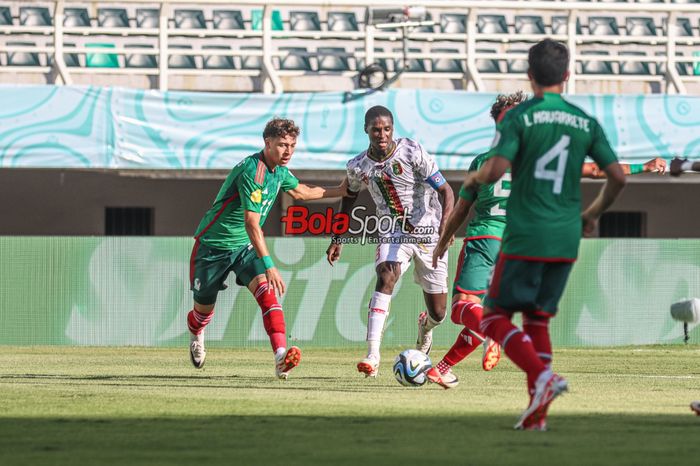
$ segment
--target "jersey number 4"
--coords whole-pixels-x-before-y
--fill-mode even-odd
[[[535,167],[534,178],[544,180],[550,180],[554,182],[552,190],[554,194],[561,194],[566,165],[569,152],[568,149],[570,141],[570,136],[563,134],[557,143],[537,160]],[[555,158],[557,160],[556,169],[548,169],[547,167]]]

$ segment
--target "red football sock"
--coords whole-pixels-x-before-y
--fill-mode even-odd
[[[191,333],[195,335],[199,335],[203,331],[206,326],[211,320],[214,314],[214,309],[208,314],[204,314],[197,311],[193,309],[188,314],[187,319],[188,327]]]
[[[447,372],[449,368],[457,364],[467,357],[471,353],[481,344],[481,341],[472,334],[469,329],[465,328],[459,334],[455,342],[438,365],[438,370],[443,374]]]
[[[476,332],[479,332],[480,324],[483,314],[483,308],[481,304],[464,300],[466,301],[457,301],[452,305],[451,316],[451,320],[458,325],[462,325]]]
[[[523,330],[530,336],[533,345],[540,359],[546,367],[550,367],[552,360],[552,348],[551,341],[548,329],[549,325],[549,318],[545,317],[541,318],[525,315],[523,317]]]
[[[527,374],[528,387],[532,387],[537,378],[546,368],[538,356],[536,351],[529,336],[510,322],[510,316],[498,313],[494,313],[486,316],[482,319],[481,329],[485,334],[499,343],[506,354],[511,360]]]
[[[267,282],[261,282],[253,294],[261,309],[264,327],[269,337],[273,352],[280,348],[286,348],[286,337],[284,317],[282,307],[278,302],[274,291],[270,292]]]

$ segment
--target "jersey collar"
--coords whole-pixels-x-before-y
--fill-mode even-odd
[[[266,168],[269,173],[275,173],[276,168],[271,170],[264,158],[264,150],[258,153],[258,157],[260,161],[262,161]]]

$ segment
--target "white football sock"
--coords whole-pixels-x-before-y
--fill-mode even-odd
[[[428,331],[432,330],[434,328],[440,324],[444,321],[444,317],[443,316],[443,320],[439,321],[434,320],[430,314],[431,313],[426,311],[427,313],[427,321],[425,325],[425,330]]]
[[[378,360],[380,359],[379,349],[381,341],[385,322],[389,311],[389,307],[391,299],[391,295],[375,291],[372,296],[369,307],[367,331],[368,353],[368,357],[372,356]]]

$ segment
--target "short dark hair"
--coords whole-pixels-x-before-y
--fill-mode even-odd
[[[541,86],[552,86],[563,82],[569,65],[569,54],[567,46],[548,38],[537,43],[529,49],[528,58],[529,70],[534,81]]]
[[[499,94],[496,99],[496,102],[492,105],[490,114],[494,121],[498,121],[499,116],[501,115],[503,111],[507,109],[515,106],[524,101],[526,98],[525,94],[521,90],[509,95],[503,94]]]
[[[372,107],[366,112],[365,117],[365,128],[367,128],[372,120],[378,117],[388,117],[391,121],[393,125],[394,120],[392,112],[387,108],[381,105],[377,105]]]
[[[300,132],[300,128],[295,124],[293,120],[276,117],[267,122],[263,134],[264,139],[270,138],[283,137],[290,135],[296,138]]]

